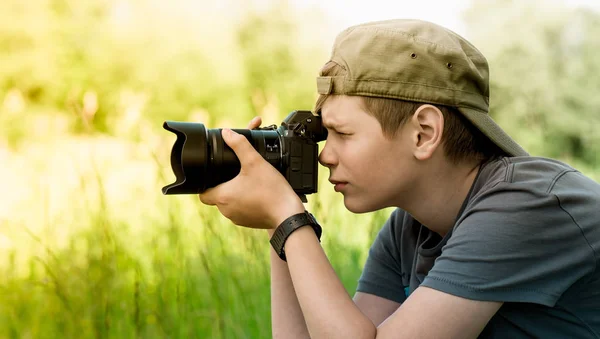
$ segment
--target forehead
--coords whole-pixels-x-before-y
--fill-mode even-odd
[[[321,109],[321,115],[324,126],[334,126],[355,121],[361,118],[361,115],[366,115],[361,104],[360,98],[355,96],[335,95],[328,97]]]

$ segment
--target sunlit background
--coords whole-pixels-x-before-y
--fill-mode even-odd
[[[260,0],[250,1],[146,0],[0,0],[0,338],[270,338],[268,236],[263,232],[237,228],[211,208],[200,205],[196,196],[162,196],[160,188],[174,180],[168,161],[174,135],[162,129],[163,120],[198,121],[210,127],[245,127],[253,116],[260,115],[266,124],[278,124],[291,110],[312,108],[316,96],[315,75],[328,58],[334,36],[345,27],[366,21],[396,18],[417,18],[439,23],[467,37],[487,56],[491,69],[491,115],[533,155],[553,157],[567,162],[600,181],[600,2],[596,0],[570,2],[489,0],[428,1]],[[308,207],[324,226],[323,245],[349,293],[353,293],[371,241],[390,211],[356,215],[345,210],[341,198],[326,181],[328,173],[321,168],[319,193],[309,196]]]

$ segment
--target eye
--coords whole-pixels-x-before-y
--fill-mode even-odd
[[[329,134],[333,134],[338,135],[344,137],[352,135],[351,133],[346,133],[338,130],[334,128],[327,128]]]
[[[348,135],[348,133],[345,133],[339,130],[333,128],[329,131],[332,132],[338,135]]]

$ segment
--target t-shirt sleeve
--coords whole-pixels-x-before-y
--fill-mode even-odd
[[[378,233],[369,251],[367,259],[362,273],[358,282],[357,291],[371,294],[400,303],[404,302],[406,298],[404,292],[404,288],[402,282],[401,258],[399,258],[400,251],[397,247],[396,240],[396,234],[401,231],[402,224],[398,222],[398,216],[399,210],[395,210]]]
[[[595,270],[594,254],[578,226],[567,212],[560,208],[557,197],[550,193],[530,191],[525,187],[512,186],[508,183],[504,182],[474,198],[457,224],[450,239],[422,284],[447,293],[475,300],[536,303],[553,307],[563,292],[575,282]]]

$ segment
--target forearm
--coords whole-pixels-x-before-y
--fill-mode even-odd
[[[271,248],[270,252],[271,264],[271,308],[272,334],[274,339],[285,338],[310,338],[302,311],[297,298],[287,264],[279,258],[275,251]],[[269,237],[272,236],[273,231],[269,229]]]
[[[302,227],[291,234],[286,243],[285,248],[288,270],[305,320],[312,338],[375,338],[377,330],[371,321],[360,311],[346,291],[329,262],[311,227]]]

